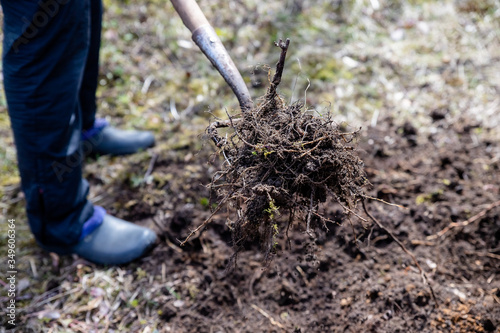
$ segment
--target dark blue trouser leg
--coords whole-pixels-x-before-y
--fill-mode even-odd
[[[102,16],[102,0],[91,0],[91,17],[90,44],[81,87],[80,92],[80,100],[82,115],[82,130],[89,130],[94,125],[96,109],[96,92],[98,81],[99,59],[99,53],[101,40]]]
[[[88,183],[82,179],[81,156],[79,147],[82,124],[82,115],[79,97],[90,41],[90,0],[1,0],[4,16],[4,36],[3,61],[4,83],[10,117],[18,154],[18,163],[27,205],[27,213],[31,229],[38,242],[57,251],[57,247],[75,244],[79,239],[83,224],[93,213],[93,206],[87,201]]]

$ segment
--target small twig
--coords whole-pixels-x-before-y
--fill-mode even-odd
[[[155,225],[161,233],[162,234],[158,237],[162,238],[162,237],[164,238],[166,233],[166,229],[164,225],[160,224],[159,218],[160,217],[156,216],[152,218],[152,220]]]
[[[33,302],[28,306],[20,310],[23,312],[28,313],[32,313],[31,309],[36,309],[36,308],[56,300],[74,293],[79,290],[80,290],[80,287],[77,287],[62,293],[59,293],[53,296],[40,301],[40,300],[37,300],[37,303]],[[58,289],[53,289],[41,295],[40,294],[40,299],[41,299],[45,296],[58,291]]]
[[[152,157],[148,166],[148,168],[144,176],[143,181],[144,182],[146,182],[148,178],[151,174],[154,168],[154,166],[158,158],[158,154],[154,153],[152,156]]]
[[[232,193],[228,194],[226,197],[221,200],[219,204],[216,208],[211,214],[203,223],[193,230],[190,233],[180,244],[180,246],[184,246],[194,234],[195,234],[209,223],[210,223],[212,219],[215,215],[222,207],[224,203],[225,203]]]
[[[473,255],[487,257],[494,259],[500,260],[500,255],[492,253],[486,252],[487,253],[479,252],[465,252],[465,254],[469,255]]]
[[[424,284],[428,286],[431,292],[432,297],[435,303],[435,307],[439,309],[439,305],[433,289],[428,280],[425,271],[421,267],[413,253],[408,250],[404,245],[389,229],[384,226],[374,217],[369,212],[367,208],[364,200],[361,200],[363,208],[368,217],[381,229],[388,233],[391,238],[397,243],[404,252],[410,256],[413,262],[420,272]]]
[[[273,79],[269,88],[269,94],[273,96],[274,95],[276,94],[276,89],[279,84],[280,84],[284,68],[285,63],[286,55],[290,42],[291,41],[287,38],[285,42],[284,43],[281,39],[277,42],[275,42],[275,45],[281,48],[281,52],[279,60],[276,66],[276,71],[273,77]]]
[[[317,144],[312,148],[307,151],[306,151],[299,156],[299,159],[305,157],[303,156],[308,155],[316,149],[318,148],[321,143],[322,139],[321,141],[317,142]]]
[[[256,146],[247,142],[239,133],[237,129],[234,125],[234,123],[236,123],[240,122],[243,118],[238,118],[233,120],[233,119],[228,113],[226,109],[226,114],[230,123],[231,128],[233,128],[237,137],[241,140],[247,145],[253,147],[251,148],[255,148]],[[227,143],[227,138],[226,141]]]
[[[170,109],[171,113],[175,120],[179,120],[180,118],[179,114],[178,113],[176,107],[175,102],[172,98],[170,101]]]
[[[223,150],[222,149],[222,153],[225,159],[229,166],[233,165],[232,164],[229,160],[229,159],[226,155],[225,151]]]
[[[411,244],[414,245],[431,246],[435,246],[436,244],[436,243],[428,241],[418,240],[411,240]]]
[[[146,94],[148,91],[151,84],[155,78],[153,75],[149,75],[145,80],[143,85],[141,89],[141,93],[144,94]]]
[[[352,232],[354,236],[354,243],[359,249],[358,243],[358,239],[353,223],[352,224],[351,216],[347,216],[348,222],[349,220],[349,225],[351,226]]]
[[[288,217],[289,217],[287,226],[285,234],[289,249],[291,249],[291,241],[289,237],[289,230],[291,225],[292,225],[295,215],[295,210],[291,208],[289,208],[289,213]],[[295,198],[294,200],[296,200]]]
[[[340,199],[338,199],[335,195],[335,199],[337,202],[343,209],[351,214],[352,214],[362,221],[365,222],[369,222],[366,219],[362,217],[353,210],[345,206],[341,203]]]
[[[310,285],[310,282],[308,281],[307,276],[302,268],[298,265],[297,264],[296,269],[299,273],[303,279],[307,287],[311,286]]]
[[[341,226],[340,222],[334,221],[323,216],[315,212],[313,212],[314,215],[318,217],[321,221],[323,221],[325,227],[328,232],[329,230],[330,229],[326,226],[325,222],[327,222]]]
[[[454,228],[459,227],[464,227],[472,223],[486,215],[489,211],[499,206],[500,206],[500,200],[491,204],[485,209],[484,210],[468,219],[468,220],[460,222],[453,222],[443,229],[436,234],[426,237],[427,240],[433,240],[441,237],[449,231]]]
[[[397,207],[399,208],[408,209],[408,208],[401,205],[388,202],[379,198],[377,198],[364,194],[362,194],[362,198],[363,197],[367,199],[378,201],[388,205]]]
[[[305,142],[301,142],[299,143],[303,146],[319,142],[324,141],[322,140],[327,139],[330,137],[326,136],[322,136],[312,141]]]
[[[307,110],[307,92],[311,85],[310,79],[308,78],[306,78],[306,79],[308,83],[308,84],[304,92],[304,109]]]
[[[33,276],[35,279],[38,278],[38,274],[35,262],[33,258],[30,258],[29,261],[30,265],[33,275]]]
[[[207,133],[218,148],[225,144],[224,143],[223,139],[220,137],[217,131],[218,128],[223,128],[231,126],[231,122],[230,120],[227,120],[223,121],[216,121],[211,123],[206,129]]]
[[[310,202],[309,213],[308,211],[307,222],[306,232],[310,237],[314,238],[314,236],[310,229],[311,216],[313,211],[313,207],[314,191],[311,191]]]
[[[367,237],[367,246],[369,247],[371,246],[370,242],[371,244],[371,239],[374,228],[373,225],[370,229],[370,231]]]
[[[251,307],[256,310],[269,320],[271,324],[278,327],[282,329],[286,329],[285,328],[281,323],[277,321],[270,315],[269,314],[259,307],[253,304],[251,304]]]
[[[239,138],[246,144],[252,147],[256,147],[244,140],[237,132],[236,128],[233,124],[240,122],[243,118],[232,119],[230,116],[229,119],[224,121],[216,121],[211,123],[207,128],[207,133],[215,144],[219,148],[223,146],[227,140],[220,137],[217,131],[218,128],[223,128],[232,127],[235,131]]]

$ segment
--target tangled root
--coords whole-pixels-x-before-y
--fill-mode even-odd
[[[358,202],[363,196],[363,187],[368,184],[363,168],[363,161],[355,155],[354,143],[359,131],[347,133],[341,131],[330,114],[322,115],[304,109],[303,103],[288,105],[275,91],[281,79],[288,42],[277,44],[283,49],[275,75],[266,94],[258,106],[251,110],[245,110],[239,118],[213,123],[207,130],[208,134],[217,145],[226,162],[221,170],[214,177],[209,187],[221,198],[218,208],[225,204],[234,214],[234,220],[228,223],[233,232],[233,244],[236,254],[241,250],[246,242],[260,240],[266,263],[271,259],[275,249],[278,234],[289,227],[294,220],[303,220],[307,225],[307,232],[311,235],[310,223],[312,219],[320,219],[326,226],[327,218],[319,214],[318,207],[330,197],[343,206],[346,214],[350,214],[355,210]],[[231,134],[223,138],[218,133],[219,127],[229,127]]]

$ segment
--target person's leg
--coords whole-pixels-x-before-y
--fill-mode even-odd
[[[18,163],[27,205],[27,213],[31,229],[39,243],[56,251],[77,243],[80,237],[83,223],[93,215],[93,206],[87,201],[88,183],[82,179],[81,156],[79,148],[82,122],[78,96],[89,46],[89,1],[51,0],[2,0],[5,30],[3,64],[4,83],[10,117],[18,155]]]
[[[144,131],[126,130],[121,130],[108,125],[108,124],[103,118],[96,118],[96,91],[98,82],[99,64],[99,53],[101,41],[102,19],[103,9],[102,4],[102,0],[90,0],[91,25],[90,28],[90,44],[79,95],[82,114],[82,127],[83,131],[82,140],[82,149],[85,154],[98,154],[102,155],[107,154],[120,155],[131,154],[143,149],[150,147],[154,144],[154,137],[152,133]]]
[[[89,51],[86,62],[82,83],[79,96],[82,113],[82,128],[85,132],[94,126],[96,110],[96,91],[98,82],[99,64],[99,53],[101,41],[102,17],[102,0],[90,0],[90,7],[91,19]]]
[[[18,165],[22,181],[22,188],[25,194],[29,224],[38,243],[47,250],[59,253],[75,253],[93,262],[104,264],[123,264],[141,256],[155,244],[156,235],[152,230],[106,215],[103,208],[94,206],[87,200],[88,184],[82,177],[81,152],[82,119],[79,96],[90,40],[90,0],[1,0],[4,14],[4,46],[3,63],[4,85],[18,156]]]

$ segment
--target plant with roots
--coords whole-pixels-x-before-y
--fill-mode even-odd
[[[211,216],[188,236],[184,243],[194,234],[209,223],[213,216],[221,207],[226,206],[234,213],[233,218],[228,224],[233,234],[234,259],[247,241],[259,241],[265,254],[265,261],[269,262],[276,247],[277,238],[280,232],[288,229],[294,221],[305,221],[307,233],[312,236],[311,221],[316,220],[326,223],[333,222],[319,213],[319,205],[331,197],[343,207],[346,214],[353,214],[359,200],[364,197],[363,189],[368,183],[363,170],[363,162],[355,155],[354,140],[359,132],[342,132],[329,113],[323,116],[305,109],[301,102],[288,105],[278,94],[276,90],[281,80],[289,41],[280,41],[275,44],[281,48],[281,53],[274,76],[266,93],[256,108],[245,111],[238,117],[212,123],[207,130],[208,135],[214,141],[225,161],[223,169],[215,174],[209,187],[220,199],[217,207]],[[230,133],[223,138],[217,130],[224,127],[229,128]]]

